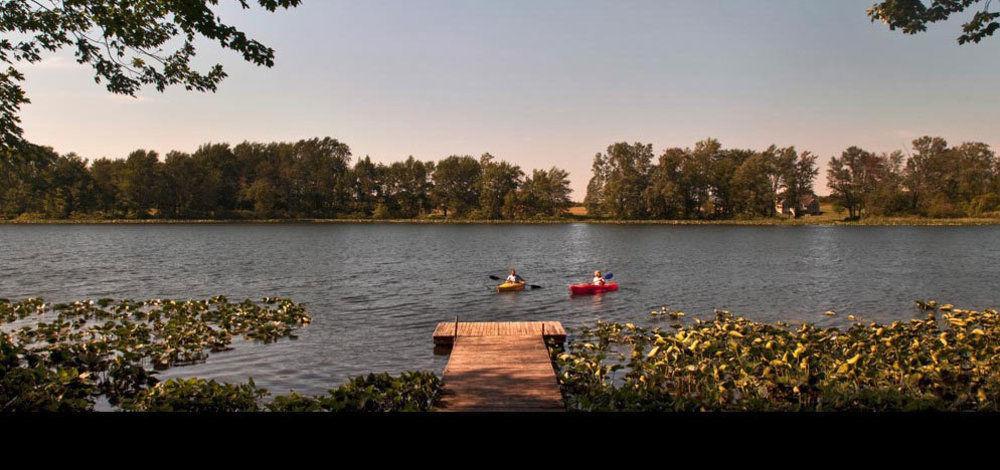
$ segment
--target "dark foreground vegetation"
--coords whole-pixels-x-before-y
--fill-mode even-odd
[[[666,220],[703,221],[763,220],[817,214],[820,200],[811,188],[819,171],[813,153],[774,146],[764,150],[725,149],[714,138],[699,142],[692,148],[668,148],[655,161],[652,144],[615,143],[595,158],[585,201],[586,217],[566,212],[571,205],[568,172],[555,167],[526,174],[520,167],[486,154],[480,157],[452,156],[436,162],[411,158],[386,165],[365,157],[352,163],[350,147],[332,138],[283,143],[205,144],[192,154],[171,151],[162,160],[156,152],[137,150],[124,159],[98,159],[89,163],[74,154],[60,155],[48,148],[29,145],[0,157],[0,220],[283,220],[294,219],[504,221],[600,220],[605,221]],[[914,154],[905,159],[901,151],[880,155],[852,146],[826,168],[831,202],[851,220],[893,218],[1000,218],[1000,163],[989,145],[969,142],[952,148],[941,138],[924,137],[913,141]]]
[[[91,411],[100,398],[115,409],[129,411],[190,411],[213,412],[250,411],[426,411],[436,399],[440,388],[439,379],[431,373],[413,372],[394,377],[382,373],[357,377],[321,396],[311,397],[293,393],[269,398],[269,392],[256,386],[251,380],[244,384],[225,384],[196,378],[159,381],[155,373],[170,367],[204,361],[210,352],[227,351],[234,338],[266,343],[295,338],[295,330],[311,321],[303,306],[286,299],[266,298],[259,302],[232,303],[222,296],[206,300],[179,301],[165,300],[135,301],[106,299],[51,305],[39,299],[11,302],[0,298],[0,325],[7,325],[0,333],[0,411]]]
[[[600,322],[575,334],[565,347],[551,349],[568,410],[582,411],[1000,411],[1000,315],[994,310],[963,310],[931,301],[918,303],[926,318],[881,325],[849,317],[854,324],[846,329],[759,323],[718,310],[714,319],[686,321],[684,313],[664,308],[651,314],[650,327]],[[116,410],[221,412],[272,411],[394,412],[431,410],[441,395],[441,380],[430,372],[405,372],[400,375],[374,374],[356,377],[320,396],[292,393],[274,396],[252,382],[229,384],[196,378],[157,380],[157,370],[204,360],[210,352],[225,351],[236,337],[265,343],[294,338],[296,329],[310,322],[303,306],[282,298],[231,303],[222,296],[205,301],[88,301],[50,306],[37,299],[14,302],[0,300],[0,394],[0,411],[91,411],[100,399]]]
[[[665,328],[602,322],[579,333],[565,352],[553,351],[568,409],[586,411],[897,411],[923,410],[1000,412],[1000,317],[995,310],[972,311],[920,302],[927,318],[881,325],[856,323],[846,330],[832,328],[822,329],[807,323],[797,328],[758,323],[717,310],[714,320],[680,324],[684,313],[666,310],[655,313],[656,318],[675,323]]]

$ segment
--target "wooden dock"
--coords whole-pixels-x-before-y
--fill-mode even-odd
[[[451,354],[443,376],[444,392],[439,411],[560,411],[564,409],[561,394],[545,341],[563,342],[567,334],[559,322],[445,322],[438,324],[433,337],[436,346],[451,346]]]

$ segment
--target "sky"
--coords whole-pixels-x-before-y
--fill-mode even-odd
[[[912,139],[924,135],[944,136],[951,144],[980,140],[1000,149],[1000,37],[975,45],[957,45],[962,20],[932,25],[928,32],[910,37],[870,22],[864,11],[874,0],[693,0],[689,1],[481,0],[422,0],[368,1],[306,0],[301,7],[271,14],[259,8],[244,11],[224,0],[218,15],[276,50],[274,68],[249,66],[237,54],[203,42],[197,62],[203,69],[220,62],[229,75],[216,93],[147,89],[137,98],[113,95],[94,82],[92,71],[64,51],[23,69],[30,103],[21,112],[28,140],[88,158],[123,158],[134,149],[191,151],[208,142],[285,141],[328,136],[349,144],[354,156],[388,163],[411,156],[424,160],[488,153],[530,169],[557,166],[570,171],[574,199],[583,200],[593,156],[618,141],[652,143],[657,154],[670,147],[690,147],[707,136],[719,139],[724,147],[762,149],[774,143],[819,154],[820,175],[814,189],[826,195],[825,163],[853,144],[872,151],[908,150]]]

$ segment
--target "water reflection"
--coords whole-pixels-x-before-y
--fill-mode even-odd
[[[666,304],[698,318],[718,307],[764,321],[811,321],[824,325],[842,325],[848,313],[863,313],[865,318],[882,321],[911,317],[914,298],[935,298],[975,309],[997,305],[1000,227],[768,227],[564,225],[515,226],[372,225],[0,226],[0,298],[40,296],[52,301],[105,297],[174,298],[289,296],[307,304],[315,320],[296,340],[263,347],[241,344],[232,352],[213,356],[207,364],[175,369],[170,374],[196,374],[224,380],[241,380],[249,376],[268,388],[319,393],[350,375],[383,370],[440,369],[447,358],[434,356],[430,336],[438,321],[559,320],[570,328],[598,320],[643,321],[650,311]],[[596,296],[570,297],[568,284],[588,281],[595,269],[614,273],[621,290]],[[500,275],[512,266],[540,289],[498,295],[489,274]],[[834,318],[821,315],[829,309],[842,313]]]

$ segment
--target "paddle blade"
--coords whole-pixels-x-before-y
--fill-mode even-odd
[[[530,285],[528,286],[532,289],[540,289],[543,287],[539,285]]]
[[[611,280],[613,277],[613,273],[608,273],[604,275],[604,279],[607,280]]]
[[[489,278],[493,280],[501,280],[503,279],[499,277],[494,275],[489,275]]]

